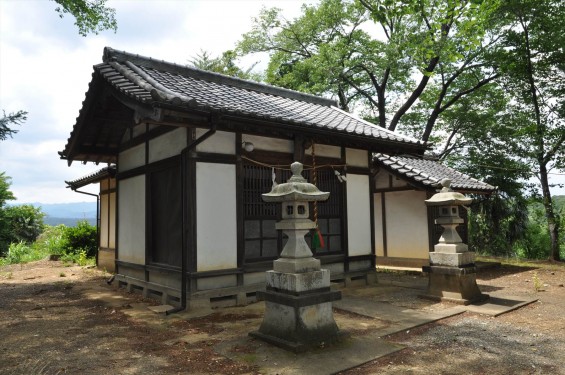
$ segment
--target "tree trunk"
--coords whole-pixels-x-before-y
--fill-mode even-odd
[[[547,169],[545,164],[540,164],[540,179],[542,187],[543,203],[545,209],[551,243],[551,247],[550,251],[549,260],[554,261],[560,261],[559,236],[559,229],[560,223],[555,214],[550,190],[548,180]]]

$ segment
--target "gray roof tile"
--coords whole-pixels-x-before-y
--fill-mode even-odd
[[[360,119],[335,107],[335,102],[325,99],[221,75],[202,71],[192,68],[159,61],[106,48],[104,55],[104,63],[94,66],[96,70],[113,86],[125,95],[140,102],[150,104],[154,101],[172,102],[175,97],[183,103],[193,100],[195,106],[285,122],[293,122],[297,124],[353,134],[361,134],[377,139],[426,147],[422,142],[392,132]]]
[[[69,188],[75,190],[84,186],[101,181],[108,178],[113,178],[116,173],[116,165],[110,165],[90,174],[76,179],[71,181],[65,181]]]
[[[451,187],[455,190],[474,192],[490,193],[497,189],[493,186],[473,178],[441,164],[437,161],[425,159],[413,156],[393,156],[376,152],[375,157],[376,162],[395,174],[399,175],[408,180],[424,186],[433,187],[440,187],[440,181],[444,178],[448,178],[452,180]]]

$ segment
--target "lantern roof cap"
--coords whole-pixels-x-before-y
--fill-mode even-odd
[[[262,198],[266,202],[305,201],[323,201],[328,199],[330,193],[321,191],[314,185],[310,183],[302,176],[303,166],[300,162],[295,162],[291,164],[291,170],[293,174],[287,182],[274,186],[271,192],[262,194]]]
[[[444,187],[442,187],[441,191],[435,194],[429,199],[425,201],[428,206],[443,206],[464,205],[468,205],[472,203],[473,199],[466,196],[458,192],[453,191],[450,187],[451,183],[451,179],[445,178],[440,181],[440,184]]]

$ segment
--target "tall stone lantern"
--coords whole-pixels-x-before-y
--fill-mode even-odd
[[[282,202],[282,220],[276,224],[276,230],[282,230],[288,239],[279,259],[274,261],[272,270],[266,272],[266,291],[259,295],[265,302],[265,313],[263,321],[258,331],[251,332],[250,335],[286,349],[296,352],[333,341],[338,337],[339,330],[333,316],[332,302],[341,299],[341,292],[330,290],[330,270],[321,269],[320,261],[315,259],[304,237],[311,229],[315,228],[315,223],[309,219],[309,202],[327,200],[330,192],[322,192],[315,186],[307,182],[302,176],[303,164],[296,162],[291,165],[292,176],[287,182],[275,186],[270,193],[262,194],[264,202]]]
[[[423,297],[439,300],[445,300],[463,304],[468,304],[486,299],[488,295],[482,294],[477,285],[476,280],[475,253],[468,250],[467,244],[463,243],[456,229],[458,225],[465,222],[459,215],[459,206],[468,206],[473,200],[455,191],[450,188],[451,180],[444,178],[441,182],[443,187],[441,191],[425,201],[427,206],[437,206],[439,210],[439,216],[434,222],[444,228],[438,244],[434,245],[434,251],[429,253],[430,261],[430,266],[423,269],[429,273],[429,280],[427,292]]]

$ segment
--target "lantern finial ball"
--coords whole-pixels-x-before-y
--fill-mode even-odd
[[[303,166],[302,164],[298,162],[295,162],[291,164],[291,170],[293,174],[293,178],[294,176],[298,177],[302,177]]]
[[[445,178],[441,180],[440,183],[441,184],[443,188],[442,190],[446,191],[450,191],[451,190],[450,187],[452,180],[448,178]]]

